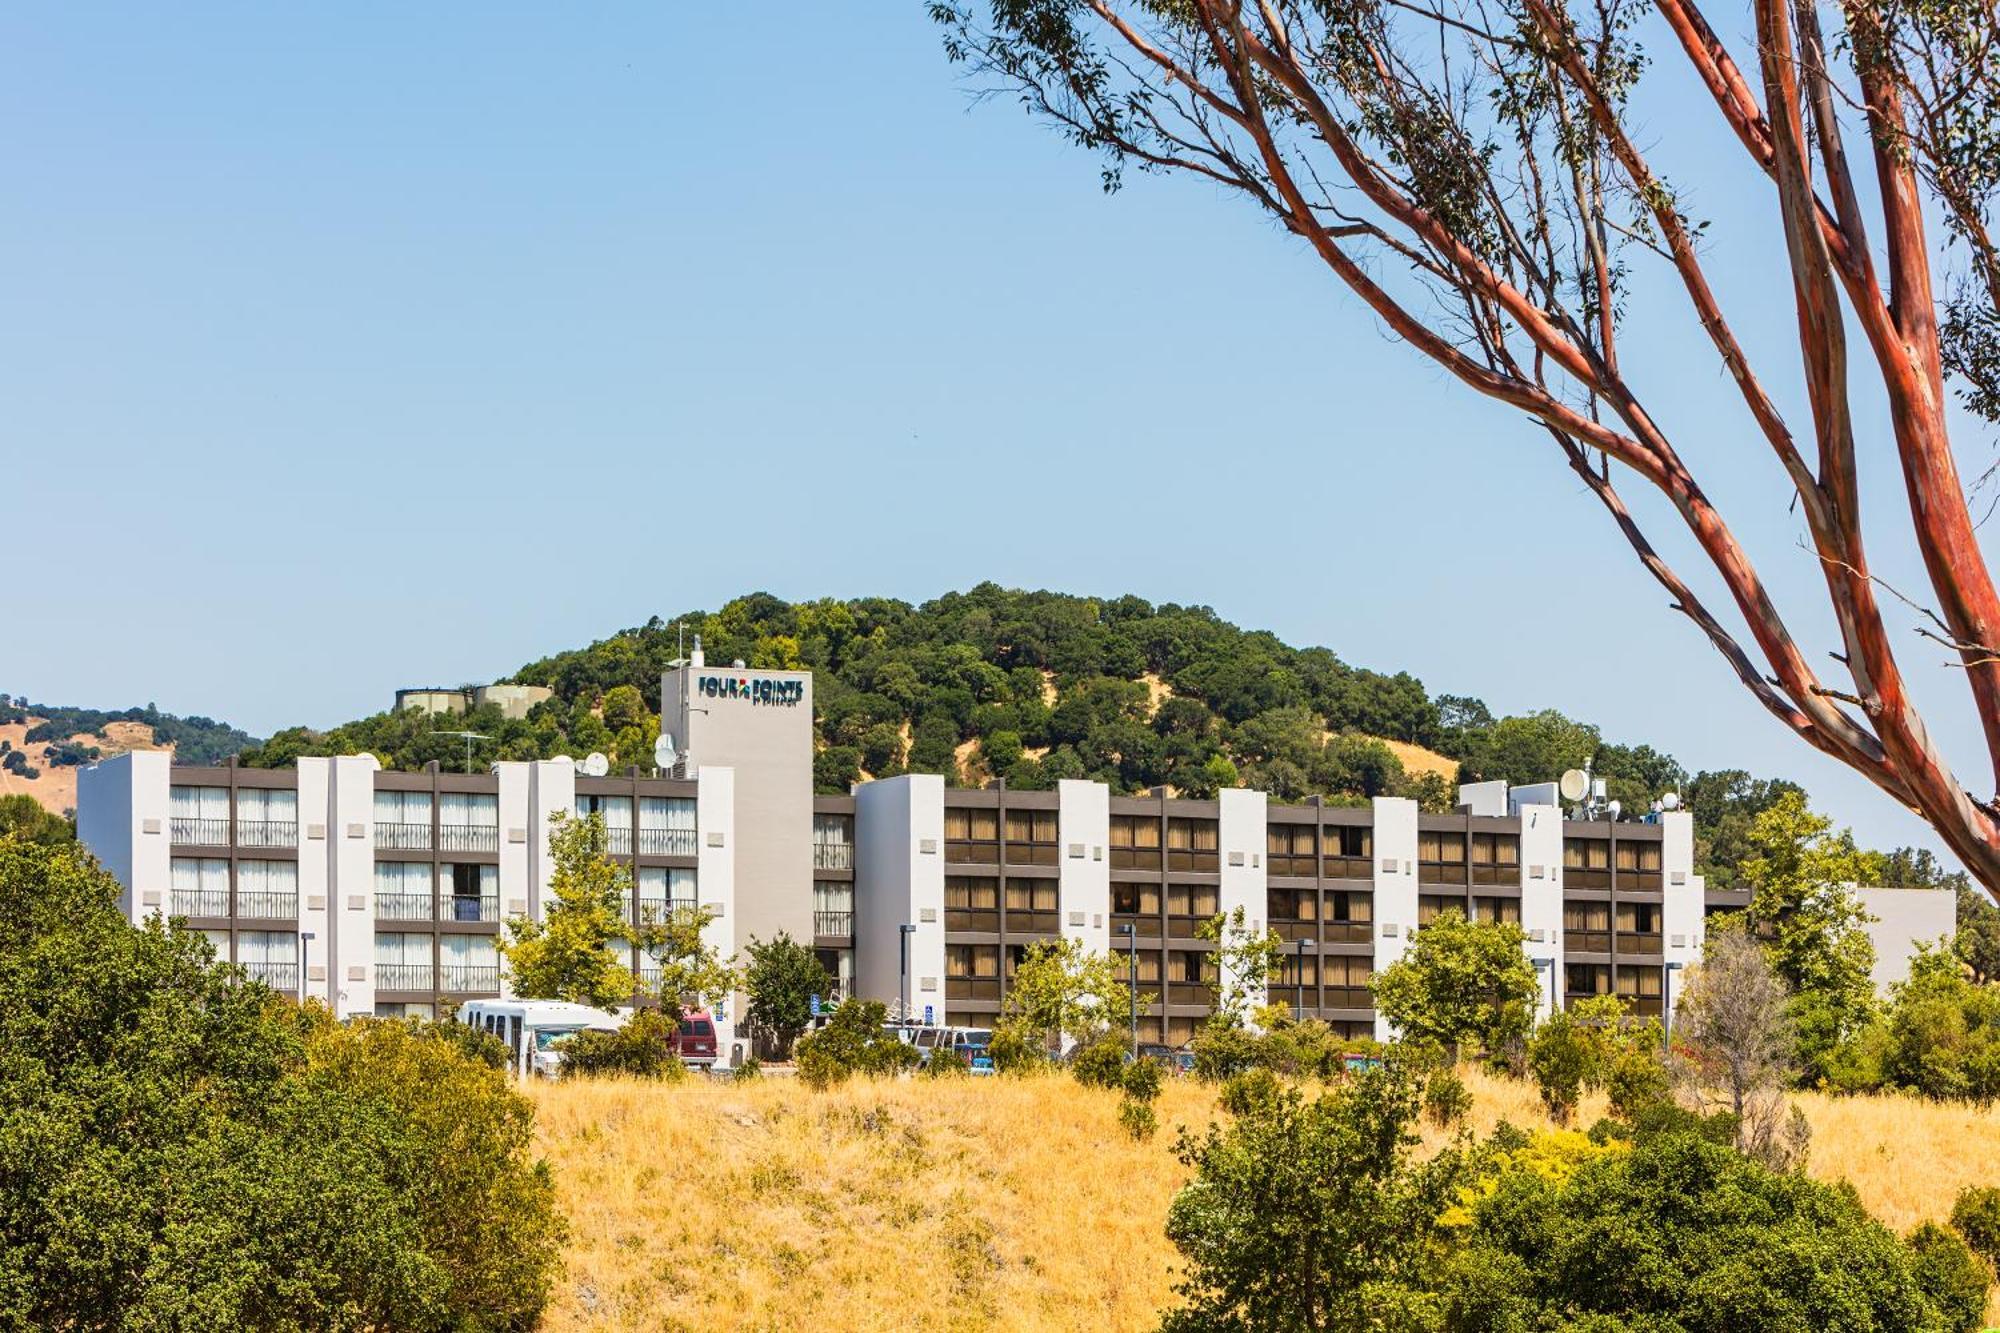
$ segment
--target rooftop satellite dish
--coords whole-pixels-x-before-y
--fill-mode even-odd
[[[1582,770],[1570,769],[1562,774],[1558,785],[1560,794],[1565,800],[1573,802],[1581,800],[1585,796],[1588,784],[1587,776]]]
[[[1669,791],[1660,798],[1660,805],[1663,810],[1670,811],[1678,809],[1681,799],[1679,793],[1675,791]]]
[[[572,757],[566,754],[559,754],[552,757],[550,762],[570,763],[574,764],[575,762]]]
[[[1618,820],[1622,813],[1622,803],[1617,800],[1611,800],[1606,807],[1610,817],[1614,821]]]
[[[672,770],[680,756],[671,733],[662,733],[657,739],[654,749],[655,764],[662,770]]]
[[[595,778],[604,776],[608,773],[609,763],[608,758],[600,752],[593,751],[585,757],[580,770],[587,776]]]

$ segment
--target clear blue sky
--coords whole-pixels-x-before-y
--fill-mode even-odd
[[[1877,844],[1919,838],[1917,822],[1769,722],[1639,567],[1543,438],[1505,410],[1475,401],[1381,332],[1291,240],[1202,184],[1144,177],[1107,199],[1092,161],[1002,99],[974,108],[917,0],[859,5],[17,4],[0,17],[0,374],[12,597],[0,635],[0,688],[53,702],[211,713],[258,732],[374,712],[399,684],[492,678],[546,652],[736,594],[929,596],[982,581],[1210,604],[1226,617],[1516,711],[1553,706],[1701,766],[1790,774]],[[1637,332],[1626,356],[1784,594],[1820,601],[1771,463],[1705,357]],[[1748,336],[1779,358],[1791,324],[1759,185],[1746,171],[1717,178],[1695,202],[1733,249],[1716,260]],[[1978,758],[1953,673],[1912,640],[1910,660],[1948,747],[1967,766]],[[1877,567],[1916,586],[1915,558],[1893,542],[1903,501],[1878,435],[1867,465],[1883,527]],[[1683,109],[1653,127],[1670,167],[1728,158],[1729,147]],[[1835,645],[1823,616],[1801,613],[1794,628],[1818,651]]]

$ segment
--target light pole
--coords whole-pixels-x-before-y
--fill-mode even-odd
[[[295,996],[302,1005],[306,995],[307,964],[309,957],[309,944],[316,937],[313,931],[302,931],[299,935],[298,962],[298,971],[295,984]]]
[[[1683,968],[1684,964],[1680,962],[1669,962],[1664,965],[1662,972],[1662,1012],[1663,1046],[1671,1047],[1671,1027],[1673,1018],[1672,995],[1672,985],[1675,972]]]
[[[1117,926],[1117,931],[1128,938],[1128,983],[1132,1048],[1133,1058],[1138,1058],[1138,1039],[1136,993],[1136,928],[1134,923],[1124,923]]]
[[[899,927],[900,959],[899,993],[900,1017],[904,1022],[908,1022],[910,1017],[909,984],[908,986],[910,941],[917,928],[914,924],[904,923]]]

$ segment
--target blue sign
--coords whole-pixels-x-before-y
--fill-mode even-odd
[[[821,997],[817,994],[810,995],[810,1013],[813,1018],[817,1018],[821,1016]]]
[[[934,1024],[934,1010],[932,1005],[925,1004],[923,1014],[923,1021],[926,1026]]]

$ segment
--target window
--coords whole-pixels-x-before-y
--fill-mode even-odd
[[[1582,952],[1608,952],[1610,947],[1610,908],[1608,903],[1567,900],[1564,907],[1564,945],[1567,950]]]
[[[835,979],[832,993],[821,997],[823,1001],[835,1001],[852,993],[853,961],[853,949],[849,947],[836,948],[814,948],[815,956],[827,973]]]
[[[171,865],[171,880],[169,914],[176,917],[226,917],[230,915],[228,861],[220,858],[173,858]]]
[[[372,797],[376,848],[395,850],[428,850],[432,842],[432,808],[430,792],[385,790],[377,789]]]
[[[639,895],[640,920],[648,924],[658,924],[665,921],[674,910],[697,907],[698,877],[696,870],[690,867],[671,867],[639,866],[636,879]]]
[[[815,814],[813,818],[813,841],[814,869],[819,870],[853,870],[852,817],[842,814]],[[689,830],[692,835],[693,825],[690,819]]]
[[[1312,922],[1318,919],[1318,893],[1313,889],[1269,889],[1267,893],[1267,915],[1272,922],[1286,921]]]
[[[289,789],[238,788],[236,800],[236,840],[239,845],[253,847],[291,847],[297,845],[297,792]]]
[[[497,922],[499,918],[498,867],[490,864],[447,863],[438,867],[439,919],[462,922]]]
[[[1219,890],[1217,886],[1180,883],[1170,884],[1167,892],[1168,910],[1169,916],[1208,918],[1215,916],[1219,911]]]
[[[270,931],[254,930],[240,932],[237,939],[237,960],[250,978],[278,990],[295,990],[297,986],[297,962],[298,936],[290,931]]]
[[[1473,882],[1481,884],[1518,884],[1520,879],[1520,842],[1517,834],[1476,833],[1472,836],[1471,851]]]
[[[853,917],[854,885],[848,881],[815,881],[814,889],[815,935],[826,937],[851,937],[853,933]]]
[[[296,919],[298,912],[298,865],[292,861],[243,860],[237,864],[237,917],[282,920]]]
[[[1590,888],[1608,888],[1610,884],[1610,845],[1607,839],[1591,838],[1564,838],[1564,882],[1571,887]]]
[[[1167,826],[1168,869],[1214,872],[1219,869],[1219,826],[1216,820],[1188,818],[1171,818]]]
[[[1158,818],[1142,815],[1113,815],[1110,820],[1109,843],[1111,850],[1111,866],[1115,869],[1158,869],[1161,865],[1161,826]]]
[[[1372,975],[1372,959],[1363,956],[1326,955],[1321,961],[1322,980],[1326,989],[1323,1003],[1328,1007],[1343,1008],[1369,1008],[1373,1002],[1369,988]]]
[[[1424,894],[1419,897],[1418,925],[1429,925],[1446,911],[1453,911],[1463,916],[1466,910],[1465,900],[1457,894]]]
[[[1567,998],[1586,998],[1609,994],[1611,989],[1610,966],[1606,964],[1590,964],[1566,963],[1564,968],[1565,994]]]
[[[376,862],[374,869],[375,897],[375,916],[381,920],[426,921],[432,918],[433,900],[430,864],[421,862]]]
[[[1008,932],[1013,934],[1030,933],[1054,934],[1059,928],[1059,888],[1057,880],[1009,878],[1004,885]]]
[[[1311,877],[1318,874],[1317,859],[1318,840],[1315,827],[1307,824],[1272,824],[1267,827],[1266,867],[1269,874]]]
[[[1316,954],[1304,952],[1288,952],[1281,955],[1279,961],[1279,974],[1272,986],[1277,989],[1302,990],[1315,990],[1319,983],[1319,961]],[[1304,1005],[1314,1004],[1314,998],[1309,995],[1302,997],[1294,994],[1293,999]]]
[[[1614,864],[1621,887],[1641,889],[1656,889],[1660,888],[1662,861],[1662,844],[1651,841],[1630,841],[1621,839],[1615,846]]]
[[[998,945],[947,944],[945,952],[946,999],[998,999],[1000,992],[999,974],[1000,954]]]
[[[1432,831],[1420,831],[1418,837],[1418,873],[1420,882],[1441,883],[1465,883],[1466,840],[1464,834]]]
[[[431,956],[432,938],[429,934],[402,933],[376,933],[375,940],[376,984],[377,990],[433,990],[433,972]]]
[[[1521,920],[1521,901],[1517,898],[1489,897],[1474,898],[1472,919],[1479,922],[1520,925]]]
[[[1149,884],[1112,883],[1111,888],[1111,907],[1114,915],[1135,916],[1157,916],[1161,909],[1160,886]]]
[[[1639,966],[1619,965],[1616,978],[1616,993],[1629,1001],[1632,1012],[1640,1016],[1656,1016],[1662,1013],[1662,968],[1658,966]]]
[[[999,824],[997,810],[960,807],[947,807],[944,812],[944,827],[947,860],[983,864],[996,864],[999,858],[998,847]]]
[[[498,851],[497,796],[483,793],[443,793],[439,805],[439,848],[448,851]]]
[[[1617,905],[1616,916],[1618,937],[1617,946],[1621,954],[1659,954],[1661,950],[1661,931],[1662,909],[1660,904],[1639,902],[1621,902]]]
[[[1372,828],[1364,825],[1329,825],[1324,830],[1325,874],[1330,877],[1372,879]]]
[[[492,936],[469,934],[443,934],[438,940],[441,966],[441,990],[457,993],[497,992],[499,985],[499,969],[495,940]]]
[[[999,882],[995,879],[972,876],[946,876],[944,890],[946,930],[996,932],[999,928]]]
[[[1008,810],[1006,818],[1007,859],[1015,864],[1058,865],[1058,818],[1055,810]]]
[[[1372,914],[1372,894],[1364,892],[1340,890],[1325,894],[1325,912],[1321,937],[1328,942],[1368,943],[1371,938]]]
[[[226,845],[229,840],[229,794],[227,788],[185,785],[173,785],[170,791],[170,834],[172,843],[184,845]]]
[[[1182,986],[1209,986],[1214,984],[1218,976],[1213,954],[1205,951],[1177,951],[1168,953],[1168,979],[1171,983]],[[1178,999],[1174,1002],[1187,1002]]]

